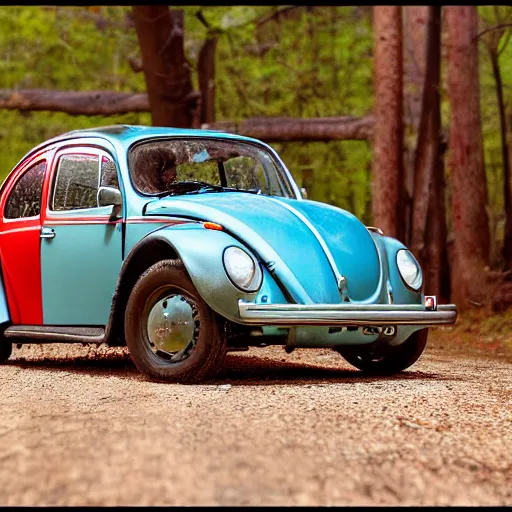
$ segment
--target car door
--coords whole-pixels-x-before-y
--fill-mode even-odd
[[[43,215],[41,249],[43,319],[45,325],[94,325],[103,326],[108,323],[112,299],[122,263],[122,210],[116,218],[112,218],[113,206],[99,207],[97,198],[99,186],[119,187],[118,172],[113,157],[101,149],[88,147],[80,148],[75,147],[60,150],[56,153],[51,173],[51,182]]]
[[[44,180],[51,158],[51,151],[30,158],[19,166],[7,180],[0,201],[0,259],[12,324],[41,325],[43,317],[42,306],[40,253],[41,205]]]

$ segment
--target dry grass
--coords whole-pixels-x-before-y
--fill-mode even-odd
[[[487,356],[496,356],[512,359],[512,307],[505,311],[498,314],[483,309],[465,312],[460,314],[454,326],[432,329],[429,341],[430,347],[452,352],[481,354]]]

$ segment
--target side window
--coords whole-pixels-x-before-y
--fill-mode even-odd
[[[100,186],[109,187],[113,187],[119,189],[119,186],[117,174],[116,167],[113,161],[109,158],[105,156],[102,156],[101,163],[101,171]]]
[[[41,161],[30,168],[25,172],[13,187],[7,200],[4,212],[4,218],[11,219],[37,216],[40,214],[42,189],[44,177],[47,165],[46,161]]]
[[[64,154],[59,159],[53,189],[53,199],[51,205],[51,209],[57,211],[90,208],[97,208],[97,197],[99,170],[99,155],[73,154]]]

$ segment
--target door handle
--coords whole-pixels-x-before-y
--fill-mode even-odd
[[[46,227],[42,227],[41,229],[40,238],[46,238],[51,239],[55,237],[56,235],[55,230],[52,228]]]

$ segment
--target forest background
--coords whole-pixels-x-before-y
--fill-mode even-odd
[[[279,153],[300,186],[307,188],[308,198],[347,209],[368,225],[375,225],[409,245],[425,269],[428,292],[457,303],[461,311],[481,310],[501,314],[500,324],[505,329],[512,302],[512,201],[510,169],[512,150],[512,8],[507,6],[157,6],[7,6],[0,8],[0,106],[0,179],[4,178],[27,151],[48,138],[73,129],[118,124],[210,127],[255,136],[271,144]]]

